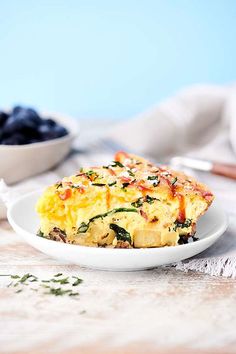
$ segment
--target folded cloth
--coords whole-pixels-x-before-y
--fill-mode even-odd
[[[107,139],[114,140],[115,143],[130,151],[153,158],[159,161],[166,161],[172,156],[177,154],[188,155],[226,162],[236,162],[236,102],[235,98],[236,92],[236,87],[206,86],[194,86],[183,91],[150,110],[132,119],[119,123],[103,136]],[[224,236],[219,239],[216,244],[196,257],[179,263],[175,265],[178,269],[186,271],[193,270],[204,272],[213,275],[219,275],[236,278],[236,210],[235,206],[236,194],[236,182],[219,176],[214,176],[204,173],[200,173],[196,176],[203,182],[208,184],[222,204],[229,216],[230,225]],[[97,165],[109,161],[113,156],[106,149],[104,143],[99,153],[92,151],[88,154],[77,154],[68,159],[56,169],[18,184],[13,187],[7,187],[2,180],[0,186],[0,198],[7,204],[23,193],[46,185],[54,182],[66,175],[72,174],[83,165]],[[0,218],[5,216],[5,211],[0,209]]]
[[[146,112],[123,123],[118,124],[108,132],[108,136],[118,142],[128,150],[134,150],[138,153],[153,157],[160,160],[169,156],[189,151],[209,143],[218,134],[227,130],[232,132],[227,136],[236,153],[236,145],[234,137],[236,133],[236,125],[234,117],[236,110],[236,105],[235,101],[236,89],[227,87],[215,86],[195,86],[182,91],[174,97],[167,100]],[[222,156],[223,160],[226,157]]]

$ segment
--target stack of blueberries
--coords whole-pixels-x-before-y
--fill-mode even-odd
[[[45,141],[62,137],[68,134],[68,132],[66,128],[60,125],[51,118],[43,119],[34,109],[16,106],[9,112],[0,111],[0,145],[19,145],[28,144]]]

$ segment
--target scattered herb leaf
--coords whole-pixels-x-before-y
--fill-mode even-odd
[[[5,274],[0,275],[1,276],[7,276],[14,280],[8,284],[7,287],[14,287],[14,288],[20,285],[21,285],[21,288],[16,291],[15,293],[20,293],[22,292],[24,287],[29,285],[32,282],[39,281],[39,286],[48,290],[49,291],[44,294],[51,294],[57,296],[68,294],[70,296],[76,296],[80,294],[77,292],[73,292],[72,289],[68,289],[68,284],[71,286],[78,286],[82,281],[83,280],[76,276],[69,277],[69,276],[62,278],[57,278],[63,275],[63,273],[59,273],[55,274],[53,278],[50,279],[40,280],[35,275],[28,273],[27,273],[22,276],[17,275]],[[50,285],[50,283],[58,283],[62,285],[66,285],[66,288],[60,287],[56,288]],[[39,289],[40,288],[30,287],[29,289],[35,291],[36,293]],[[76,280],[72,280],[72,278],[74,279]]]
[[[67,289],[65,290],[60,287],[58,288],[50,287],[49,290],[49,292],[44,293],[47,294],[52,294],[56,296],[61,296],[69,293],[72,292],[71,290]]]
[[[69,293],[69,296],[78,296],[80,294],[77,292],[73,292]]]
[[[68,277],[60,279],[56,279],[52,278],[51,281],[51,282],[56,283],[60,283],[61,285],[68,284],[69,284]]]
[[[18,275],[11,275],[11,278],[14,279],[19,279],[21,277]]]
[[[20,283],[23,283],[27,281],[31,276],[32,275],[28,273],[21,277],[20,281],[19,279]]]
[[[64,274],[60,273],[58,273],[54,275],[54,277],[58,277]]]
[[[73,276],[71,277],[76,279],[72,284],[72,286],[77,286],[83,282],[83,280],[75,276]]]

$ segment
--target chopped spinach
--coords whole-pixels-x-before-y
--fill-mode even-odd
[[[78,229],[78,233],[83,233],[87,232],[87,231],[89,227],[89,225],[84,222],[82,222]]]
[[[111,167],[118,167],[116,166],[121,167],[122,167],[123,169],[124,165],[118,161],[112,161],[112,163],[106,166],[103,166],[103,168],[108,169]]]
[[[106,186],[106,184],[104,183],[92,183],[93,186],[100,186],[98,187]],[[116,184],[118,182],[115,181],[107,184],[109,185],[107,186],[112,186]]]
[[[142,206],[143,204],[143,198],[142,197],[138,198],[135,202],[133,202],[130,204],[136,208],[138,208]]]
[[[42,237],[44,237],[44,233],[40,230],[37,232],[37,236]]]
[[[190,227],[192,223],[192,219],[185,219],[185,221],[184,222],[180,222],[177,220],[175,221],[175,225],[173,229],[175,232],[177,229],[178,228],[186,228]]]
[[[150,204],[154,204],[152,203],[157,200],[160,201],[160,199],[154,197],[150,197],[148,194],[147,196],[138,198],[136,201],[131,203],[131,205],[137,208],[141,207],[142,205],[143,207],[143,203],[146,202]]]
[[[120,241],[126,241],[130,243],[131,245],[131,236],[129,232],[123,228],[119,226],[116,224],[111,223],[109,226],[111,230],[113,230],[115,232],[117,240]]]
[[[108,186],[112,186],[116,184],[118,182],[115,181],[110,183],[109,182]]]
[[[154,204],[152,203],[156,200],[160,201],[160,199],[154,197],[150,197],[148,194],[145,198],[145,202],[149,203],[150,204]]]
[[[172,180],[171,184],[174,185],[177,181],[177,177],[176,177]]]
[[[109,166],[113,167],[117,167],[117,166],[122,168],[123,166],[124,168],[124,165],[118,161],[113,161],[111,165]]]
[[[153,176],[148,176],[148,178],[146,179],[151,180],[157,180],[158,178],[159,177],[155,175]]]
[[[137,212],[137,210],[133,208],[124,208],[120,207],[122,208],[117,208],[107,212],[103,214],[99,214],[93,217],[88,221],[91,222],[98,218],[103,218],[109,215],[111,215],[118,212]]]
[[[101,187],[107,185],[104,183],[92,183],[93,186],[97,186]]]
[[[128,169],[130,170],[127,171],[128,173],[131,177],[135,177],[135,174],[131,171],[133,170]]]
[[[90,223],[99,218],[103,218],[102,219],[107,216],[110,215],[120,212],[137,212],[137,209],[133,208],[126,208],[120,207],[122,208],[118,208],[114,209],[102,214],[99,214],[89,219],[89,222],[87,224],[84,222],[83,221],[78,229],[78,233],[84,233],[88,230]]]
[[[98,175],[95,171],[91,170],[90,170],[84,174],[91,180],[94,179],[98,177]]]

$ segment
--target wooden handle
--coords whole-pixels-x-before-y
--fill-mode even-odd
[[[229,164],[217,163],[213,163],[212,172],[214,174],[215,174],[227,177],[236,180],[236,164]]]

